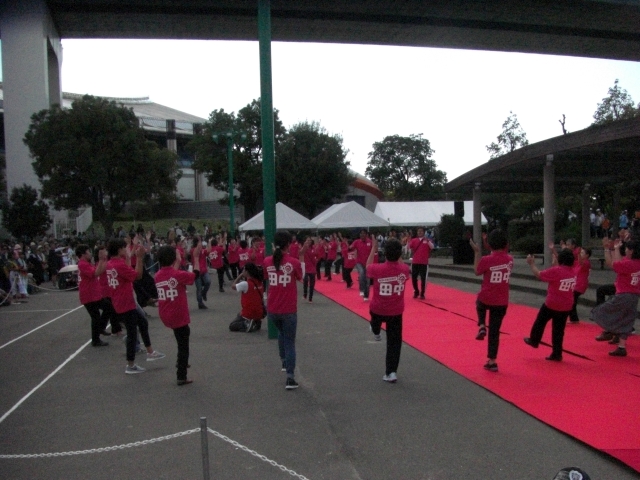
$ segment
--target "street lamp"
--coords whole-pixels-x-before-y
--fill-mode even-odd
[[[237,137],[241,141],[245,141],[247,137],[246,133],[232,130],[229,130],[221,132],[216,132],[211,135],[214,142],[218,143],[221,138],[225,138],[227,145],[227,153],[229,177],[228,184],[229,182],[229,196],[230,218],[230,236],[232,239],[235,235],[235,223],[234,214],[235,208],[234,201],[233,166],[233,151],[234,139]]]

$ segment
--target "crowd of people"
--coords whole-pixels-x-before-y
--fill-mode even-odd
[[[91,344],[96,348],[110,345],[102,337],[115,336],[126,337],[126,374],[143,373],[144,369],[135,363],[136,353],[146,353],[148,361],[160,360],[165,356],[152,348],[144,306],[157,306],[162,323],[173,330],[178,346],[176,372],[178,385],[188,385],[190,319],[186,286],[195,285],[198,309],[205,309],[211,282],[209,272],[215,270],[219,293],[224,293],[227,280],[232,290],[240,293],[240,311],[229,327],[232,331],[252,332],[260,330],[266,316],[278,329],[278,351],[286,379],[285,388],[290,390],[299,387],[295,379],[298,281],[302,283],[302,301],[313,303],[316,281],[342,281],[347,289],[353,289],[355,269],[360,299],[369,303],[371,331],[376,341],[382,341],[381,328],[385,323],[387,347],[384,382],[396,383],[402,343],[402,322],[405,286],[410,278],[414,299],[422,300],[426,298],[429,259],[436,246],[432,233],[423,227],[410,231],[373,234],[364,229],[352,238],[339,232],[300,238],[283,231],[276,232],[273,255],[266,255],[264,238],[259,234],[232,238],[222,231],[213,234],[206,226],[200,233],[191,224],[184,230],[177,224],[163,238],[141,228],[124,233],[120,227],[109,242],[59,244],[51,237],[27,244],[3,244],[0,253],[2,265],[0,300],[5,306],[13,301],[27,301],[29,284],[39,286],[51,282],[50,289],[60,286],[57,277],[64,266],[77,265],[79,296],[91,319]],[[566,322],[579,322],[576,310],[578,300],[588,287],[591,249],[579,247],[572,238],[560,243],[560,251],[550,244],[555,264],[540,272],[531,256],[526,259],[535,277],[548,284],[547,296],[524,342],[537,349],[548,321],[552,320],[552,351],[547,360],[561,361]],[[626,341],[633,328],[640,296],[640,246],[631,229],[620,229],[618,239],[603,238],[606,264],[616,272],[616,282],[598,289],[598,304],[590,317],[604,329],[596,340],[615,344],[611,356],[626,356]],[[476,302],[478,321],[477,341],[488,336],[486,370],[496,373],[501,325],[506,315],[509,301],[509,281],[513,265],[505,232],[495,230],[484,236],[481,246],[469,240],[474,253],[474,272],[484,278]]]

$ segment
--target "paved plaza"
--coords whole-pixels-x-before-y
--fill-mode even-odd
[[[578,465],[595,479],[636,479],[638,474],[617,461],[553,429],[405,344],[396,384],[383,383],[385,343],[373,341],[365,320],[318,294],[312,304],[300,303],[297,341],[299,390],[286,391],[275,340],[269,340],[266,330],[250,334],[229,332],[228,325],[239,309],[238,293],[210,291],[207,310],[198,310],[193,289],[189,292],[192,320],[190,386],[177,387],[175,380],[175,341],[171,331],[162,326],[155,309],[149,308],[152,345],[168,356],[157,362],[138,361],[148,371],[139,375],[125,375],[125,350],[122,341],[109,336],[110,347],[91,348],[88,313],[78,306],[77,292],[43,291],[31,296],[28,303],[0,308],[0,386],[0,455],[91,451],[87,454],[36,458],[0,458],[0,479],[203,479],[200,418],[206,416],[208,427],[229,439],[207,434],[211,479],[280,479],[305,477],[309,479],[551,479],[559,469]],[[477,292],[477,285],[433,277],[433,282]],[[533,306],[540,306],[540,296],[514,291],[513,302],[528,298]],[[121,445],[126,448],[104,451],[96,449]]]

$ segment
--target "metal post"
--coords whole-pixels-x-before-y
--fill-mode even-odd
[[[229,181],[229,196],[230,218],[230,238],[235,238],[235,223],[234,212],[235,208],[234,203],[234,195],[233,172],[233,136],[228,134],[227,139],[227,153],[228,159]]]
[[[546,248],[549,243],[554,242],[555,232],[555,176],[553,160],[553,154],[547,155],[545,164],[543,168],[543,194],[544,216],[544,265],[551,265],[552,261],[550,249]]]
[[[475,183],[473,191],[473,238],[474,242],[482,248],[482,241],[481,208],[481,183]]]
[[[209,470],[208,441],[208,435],[206,417],[200,417],[201,441],[202,456],[203,472],[203,476],[204,480],[210,480]]]
[[[584,185],[582,192],[581,227],[581,241],[580,245],[584,247],[588,246],[591,238],[591,230],[590,207],[590,196],[591,192],[590,185],[588,183]]]
[[[265,248],[267,256],[273,253],[272,245],[274,240],[276,226],[275,189],[275,162],[274,139],[274,124],[272,90],[271,51],[271,33],[270,0],[258,0],[258,18],[261,86],[261,110],[263,189]],[[270,320],[268,326],[268,338],[272,339],[277,338],[277,330]]]

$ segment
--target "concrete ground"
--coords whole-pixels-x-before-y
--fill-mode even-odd
[[[310,479],[551,479],[564,466],[579,466],[595,479],[637,479],[639,474],[611,458],[551,428],[409,346],[403,348],[397,384],[383,383],[385,344],[373,341],[365,320],[318,294],[312,304],[299,304],[297,390],[286,391],[275,340],[268,340],[266,329],[250,334],[229,332],[228,325],[238,311],[239,299],[235,292],[218,293],[214,287],[209,294],[209,310],[197,310],[194,290],[189,292],[192,320],[190,385],[178,387],[175,382],[175,339],[157,318],[157,310],[149,308],[152,346],[168,355],[165,359],[150,363],[139,357],[139,364],[149,370],[139,375],[125,375],[124,343],[109,336],[109,347],[95,348],[89,345],[89,317],[78,305],[77,292],[44,291],[31,296],[28,303],[0,308],[0,455],[89,451],[84,455],[0,459],[0,479],[204,479],[199,428],[200,417],[206,417],[208,426],[229,440],[207,435],[211,479],[282,479],[303,476]],[[432,277],[433,282],[477,292],[477,284]],[[511,301],[540,305],[538,294],[514,291]],[[94,450],[155,439],[160,441],[106,451]],[[173,439],[165,436],[186,433]]]

